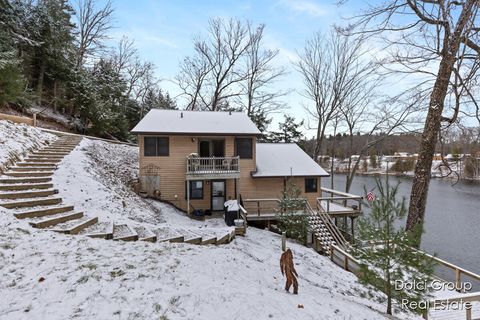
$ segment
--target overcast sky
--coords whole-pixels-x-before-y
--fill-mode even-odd
[[[287,112],[299,119],[307,118],[303,106],[306,101],[299,93],[302,89],[301,79],[291,66],[291,62],[296,59],[296,52],[302,48],[306,40],[316,31],[327,31],[335,23],[345,23],[344,18],[359,12],[359,9],[368,7],[364,1],[348,1],[345,5],[338,7],[335,0],[268,0],[246,1],[223,0],[223,1],[204,0],[190,1],[142,0],[130,1],[112,0],[115,11],[115,27],[112,41],[118,41],[124,34],[134,41],[142,59],[153,62],[156,66],[157,75],[163,79],[161,86],[173,96],[179,94],[178,88],[172,81],[178,70],[179,60],[193,52],[193,36],[205,31],[210,17],[236,17],[249,20],[254,24],[265,23],[265,43],[268,47],[281,50],[278,63],[288,67],[289,73],[277,86],[286,89],[294,89],[285,99],[289,106]],[[276,129],[277,125],[273,123],[272,128]]]

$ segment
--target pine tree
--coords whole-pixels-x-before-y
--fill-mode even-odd
[[[303,136],[303,134],[300,129],[303,126],[304,122],[303,120],[298,123],[295,122],[295,118],[291,116],[284,115],[284,121],[279,124],[279,132],[271,132],[269,135],[269,140],[272,142],[296,143],[300,142]]]
[[[285,190],[283,192],[279,205],[281,211],[277,217],[278,224],[281,231],[286,233],[289,238],[296,239],[305,245],[307,241],[308,219],[306,212],[306,199],[301,197],[301,190],[295,183],[288,179]]]
[[[422,230],[415,230],[415,233],[407,232],[404,228],[398,227],[398,222],[406,216],[407,212],[405,200],[397,201],[398,184],[394,187],[377,180],[376,184],[379,196],[371,205],[371,213],[359,221],[359,236],[364,246],[354,250],[354,254],[361,261],[360,281],[371,285],[377,289],[385,292],[387,299],[387,314],[392,314],[392,300],[420,301],[428,292],[428,288],[414,288],[410,290],[395,290],[396,280],[405,283],[430,283],[434,265],[433,259],[428,257],[423,253],[412,248],[415,244],[418,234]],[[423,310],[411,310],[419,312]]]

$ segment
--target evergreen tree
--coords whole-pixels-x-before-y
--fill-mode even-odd
[[[271,132],[268,137],[269,141],[274,142],[295,143],[299,143],[304,135],[300,130],[304,123],[304,119],[298,123],[295,122],[295,118],[291,116],[284,115],[284,121],[279,124],[280,131],[276,132]]]
[[[415,287],[402,290],[395,290],[396,281],[404,283],[430,283],[434,265],[433,260],[423,253],[412,248],[416,242],[416,237],[421,230],[415,230],[415,233],[408,232],[403,228],[398,227],[398,222],[406,216],[407,212],[404,199],[397,202],[398,183],[394,188],[378,180],[376,183],[379,197],[371,203],[371,213],[359,221],[359,238],[366,246],[355,249],[354,253],[361,263],[360,277],[361,282],[371,285],[377,289],[385,292],[387,299],[387,314],[392,314],[392,299],[412,301],[420,301],[428,292],[428,288],[423,289]],[[419,312],[423,310],[411,310]]]
[[[289,179],[287,182],[286,188],[283,192],[279,205],[281,211],[277,217],[278,224],[281,231],[286,233],[289,238],[295,239],[306,245],[307,240],[308,222],[308,217],[306,214],[306,199],[301,197],[301,191],[299,187]]]

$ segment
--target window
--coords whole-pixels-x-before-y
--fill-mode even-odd
[[[199,199],[203,199],[203,181],[199,180],[197,181],[190,181],[190,199],[194,199],[192,200]],[[185,192],[185,199],[187,199],[187,192]],[[188,184],[188,180],[186,183],[186,187]],[[185,191],[187,190],[185,186]]]
[[[235,141],[235,154],[236,156],[240,156],[241,159],[252,159],[253,157],[252,144],[252,138],[236,138]]]
[[[144,156],[169,156],[169,138],[167,137],[144,137]]]
[[[317,191],[317,178],[305,178],[305,193],[316,193]]]

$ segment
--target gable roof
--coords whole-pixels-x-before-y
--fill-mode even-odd
[[[259,136],[261,133],[245,112],[220,112],[198,111],[165,110],[157,109],[152,109],[147,114],[132,130],[131,132],[139,134],[143,133],[146,134],[152,133],[159,134],[176,134],[180,135],[191,134],[224,135],[252,135]]]
[[[256,143],[256,163],[257,171],[251,175],[254,177],[277,177],[300,176],[329,176],[329,174],[310,157],[297,145],[294,143]]]

